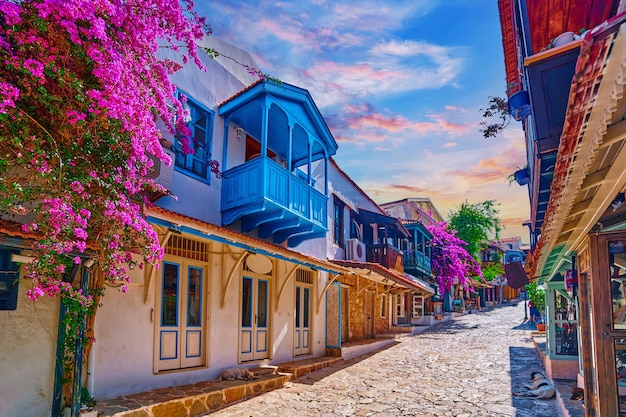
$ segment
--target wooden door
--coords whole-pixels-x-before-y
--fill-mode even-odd
[[[295,300],[294,317],[295,321],[294,328],[294,355],[310,354],[310,313],[311,309],[310,296],[311,291],[310,287],[298,285],[296,288]]]
[[[242,282],[241,324],[240,335],[240,361],[249,361],[269,358],[269,282],[265,279],[248,276],[244,276]]]
[[[365,290],[365,301],[364,305],[365,309],[365,338],[368,339],[374,338],[375,334],[374,325],[375,298],[375,294],[373,291],[369,291]]]
[[[158,298],[156,311],[158,319],[157,324],[158,343],[156,348],[157,352],[155,362],[157,371],[187,368],[205,365],[205,356],[204,339],[205,331],[203,285],[204,269],[199,266],[191,265],[186,263],[164,262],[163,267],[161,285]]]

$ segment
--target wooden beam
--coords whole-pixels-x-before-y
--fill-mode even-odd
[[[244,250],[240,253],[238,258],[232,268],[225,282],[223,276],[222,280],[222,286],[221,303],[220,308],[223,309],[225,308],[225,300],[227,291],[232,281],[236,271],[238,271],[239,266],[240,266],[248,253],[248,252]]]
[[[626,120],[622,120],[607,128],[606,134],[602,137],[602,142],[599,146],[599,149],[603,149],[626,139]]]
[[[592,198],[585,200],[577,203],[573,205],[571,210],[570,211],[569,215],[572,216],[583,212],[587,210],[591,204],[593,200]]]
[[[150,294],[154,280],[155,274],[156,269],[154,265],[148,264],[146,268],[146,272],[144,276],[144,304],[147,305],[150,303]],[[165,248],[172,234],[172,230],[168,230],[164,236],[159,243],[160,247]]]
[[[605,168],[590,174],[586,176],[581,185],[580,191],[586,191],[601,184],[605,177],[608,172],[609,168],[605,166]]]
[[[279,301],[285,289],[287,284],[295,274],[298,269],[300,265],[296,264],[293,267],[286,276],[282,284],[281,285],[276,298],[275,308],[278,312]]]

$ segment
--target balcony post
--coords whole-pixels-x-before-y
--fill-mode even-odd
[[[261,133],[261,148],[260,153],[262,158],[266,158],[267,153],[268,137],[268,128],[269,114],[268,116],[270,103],[269,97],[265,96],[264,101],[264,105],[262,110]]]
[[[288,120],[288,137],[289,143],[288,141],[287,164],[287,169],[290,173],[292,172],[293,150],[293,129],[290,118]]]

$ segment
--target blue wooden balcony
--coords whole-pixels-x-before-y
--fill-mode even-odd
[[[240,221],[241,231],[245,233],[256,230],[257,236],[264,239],[271,238],[276,243],[286,242],[291,248],[306,240],[325,236],[327,228],[328,159],[337,151],[337,144],[315,104],[307,91],[288,84],[259,81],[238,93],[219,106],[219,115],[224,118],[225,143],[223,161],[222,197],[221,202],[222,224],[227,225]],[[230,123],[235,123],[238,137],[234,136]]]
[[[273,236],[273,240],[277,243],[288,241],[289,246],[295,246],[304,240],[325,235],[327,228],[327,197],[311,186],[304,180],[289,172],[276,162],[268,158],[259,157],[224,172],[222,188],[222,223],[228,225],[241,218],[241,228],[243,232],[248,232],[258,227],[258,237],[265,238]]]
[[[430,258],[426,255],[418,251],[414,250],[405,250],[404,253],[404,268],[407,272],[418,271],[425,275],[430,275],[431,271],[431,267]]]

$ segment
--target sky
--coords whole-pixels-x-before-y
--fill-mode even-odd
[[[506,177],[527,163],[521,122],[514,121],[496,138],[485,139],[477,126],[483,120],[481,109],[487,107],[490,96],[505,97],[506,85],[497,0],[390,0],[384,1],[340,0],[287,1],[197,0],[196,7],[213,29],[213,35],[250,53],[264,73],[309,91],[339,145],[335,161],[377,204],[413,197],[428,197],[445,218],[465,201],[471,204],[493,199],[499,203],[502,237],[520,237],[527,244],[529,229],[521,224],[529,218],[528,188],[508,181]]]

